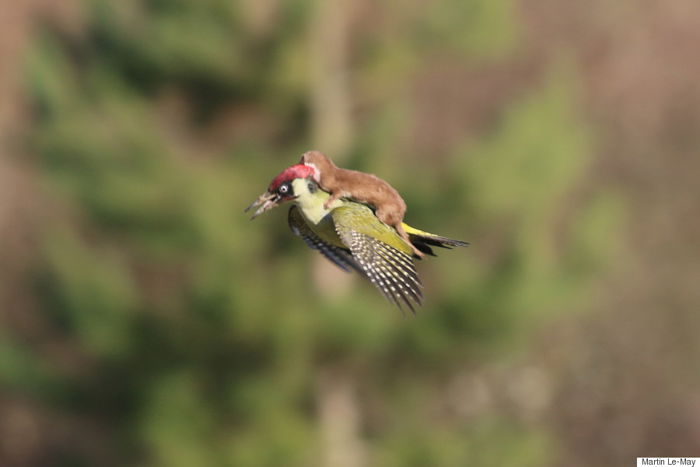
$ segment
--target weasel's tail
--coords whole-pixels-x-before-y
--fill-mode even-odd
[[[449,249],[454,247],[467,246],[469,243],[458,240],[448,238],[420,230],[403,223],[402,225],[408,234],[412,244],[419,250],[424,253],[432,256],[436,256],[433,252],[431,246],[434,246]]]

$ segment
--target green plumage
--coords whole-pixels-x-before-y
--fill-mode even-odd
[[[401,308],[402,301],[414,312],[414,303],[421,305],[422,299],[421,283],[416,272],[411,249],[393,228],[381,222],[367,205],[344,199],[336,201],[326,210],[323,205],[330,195],[319,189],[315,182],[305,179],[296,179],[292,182],[296,205],[291,208],[289,214],[289,224],[292,231],[303,239],[312,248],[316,249],[342,269],[347,271],[354,269],[372,282],[391,301]],[[412,242],[425,253],[433,254],[428,245],[445,247],[462,246],[466,243],[421,231],[405,225]]]

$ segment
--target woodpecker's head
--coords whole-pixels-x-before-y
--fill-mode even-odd
[[[255,207],[259,207],[252,216],[252,219],[265,212],[285,202],[296,198],[292,182],[296,179],[303,179],[313,176],[314,169],[304,164],[298,164],[287,168],[274,178],[268,187],[267,191],[261,195],[258,199],[245,209],[245,212]]]

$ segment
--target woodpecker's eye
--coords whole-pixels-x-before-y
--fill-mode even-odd
[[[286,194],[289,192],[290,188],[288,184],[283,184],[278,188],[278,192],[281,194]]]
[[[308,188],[309,192],[313,194],[316,191],[317,187],[316,183],[310,182],[308,184]]]

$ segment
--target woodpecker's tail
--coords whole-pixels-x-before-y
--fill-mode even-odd
[[[441,236],[420,230],[403,223],[404,229],[408,234],[412,244],[419,250],[424,253],[432,256],[436,256],[433,252],[431,246],[434,246],[449,249],[456,247],[469,245],[469,243]]]

